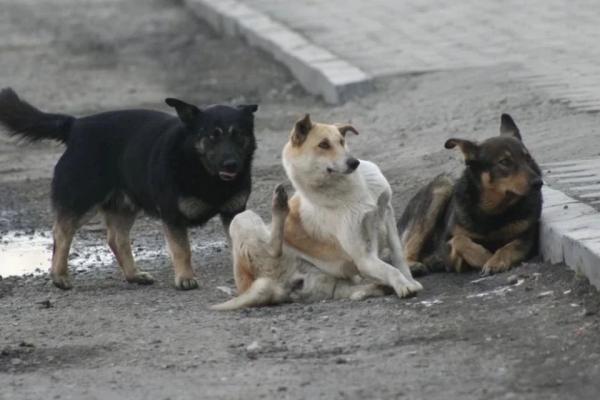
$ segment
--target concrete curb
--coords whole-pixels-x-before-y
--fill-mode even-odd
[[[303,86],[308,92],[322,96],[327,103],[334,104],[342,103],[351,97],[365,93],[373,87],[371,77],[361,70],[336,56],[327,50],[309,42],[307,39],[266,15],[245,5],[241,1],[231,0],[183,0],[189,9],[197,16],[207,22],[219,33],[231,36],[243,37],[250,45],[263,49],[289,68],[293,75]]]
[[[590,206],[580,202],[555,189],[544,187],[543,192],[544,203],[540,227],[540,252],[544,259],[553,263],[564,263],[576,272],[586,276],[595,287],[600,289],[600,213]]]

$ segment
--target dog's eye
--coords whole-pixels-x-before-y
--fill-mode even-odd
[[[323,149],[330,149],[331,146],[329,142],[325,140],[325,141],[320,142],[318,146]]]
[[[506,158],[499,160],[499,164],[504,167],[510,167],[512,165],[512,161],[510,159]]]

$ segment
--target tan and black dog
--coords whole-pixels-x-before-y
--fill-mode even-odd
[[[541,213],[542,199],[541,188],[543,183],[540,169],[522,142],[520,131],[509,114],[503,114],[501,118],[500,135],[479,143],[462,139],[448,139],[444,146],[449,149],[459,147],[465,158],[466,168],[459,179],[455,181],[447,175],[439,175],[412,198],[398,223],[406,260],[414,274],[445,270],[460,271],[468,267],[479,269],[485,274],[505,271],[537,253],[538,223]]]

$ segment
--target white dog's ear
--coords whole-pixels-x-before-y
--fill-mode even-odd
[[[297,121],[292,132],[291,139],[293,145],[298,146],[302,144],[305,141],[308,134],[313,126],[311,119],[309,114],[305,114],[305,116]]]
[[[351,132],[355,134],[355,135],[359,135],[359,133],[352,125],[348,124],[335,124],[338,129],[342,135],[344,137],[345,137],[347,132]]]

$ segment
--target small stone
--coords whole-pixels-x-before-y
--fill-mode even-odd
[[[246,347],[246,350],[249,352],[257,352],[261,347],[258,341],[253,341],[251,344]]]
[[[346,358],[340,357],[335,360],[336,365],[337,364],[347,364],[348,362],[348,360]]]
[[[22,360],[19,358],[12,358],[11,361],[11,365],[16,366],[20,365],[21,363],[22,365]]]
[[[507,277],[507,284],[511,285],[515,285],[518,281],[518,276],[516,275],[511,275]]]

